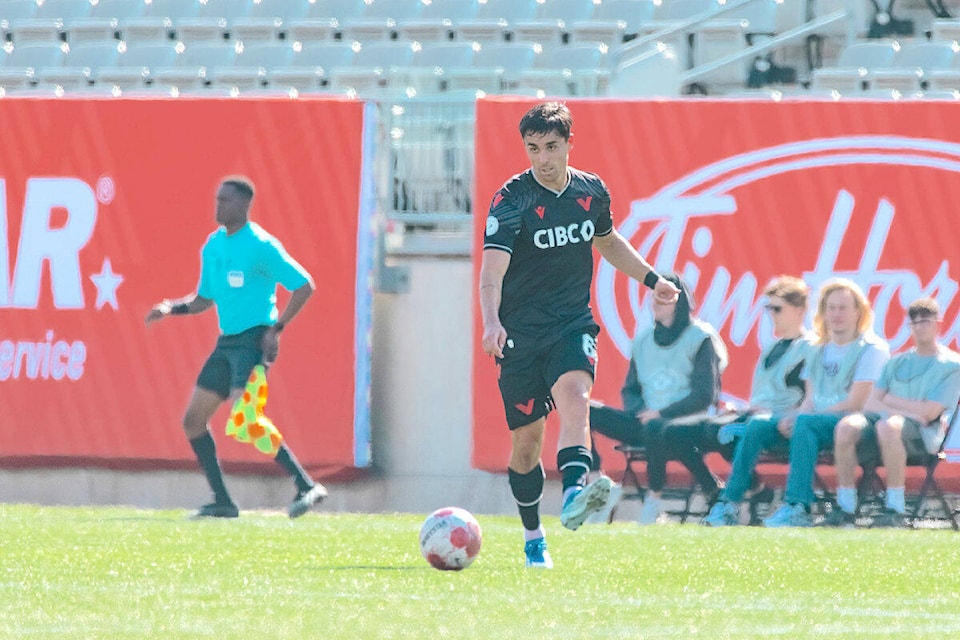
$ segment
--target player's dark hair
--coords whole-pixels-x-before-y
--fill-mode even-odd
[[[539,104],[529,110],[521,119],[519,126],[520,136],[524,137],[529,134],[544,135],[551,132],[555,132],[565,140],[570,139],[573,122],[572,114],[565,104],[554,101]]]
[[[252,181],[245,177],[241,176],[229,176],[223,180],[221,184],[231,186],[249,201],[253,199],[255,191]]]
[[[936,300],[932,298],[927,297],[916,300],[909,305],[908,310],[909,319],[914,320],[921,317],[932,317],[937,318],[940,314],[939,306]]]
[[[789,304],[796,307],[806,307],[809,291],[809,287],[799,278],[787,275],[781,275],[770,283],[770,284],[764,292],[766,296],[773,296],[780,297]]]

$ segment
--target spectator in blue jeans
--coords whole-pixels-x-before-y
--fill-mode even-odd
[[[765,309],[770,315],[776,340],[762,351],[754,372],[749,405],[745,421],[739,421],[723,427],[720,431],[720,441],[749,434],[751,446],[737,448],[733,460],[731,473],[723,490],[702,523],[708,526],[738,525],[740,521],[739,503],[745,499],[754,481],[753,469],[760,450],[756,449],[757,437],[762,435],[777,436],[777,424],[792,418],[805,396],[805,385],[801,377],[803,366],[816,338],[804,326],[807,309],[809,288],[801,279],[790,276],[780,276],[772,281],[765,291],[766,300]],[[756,496],[763,488],[758,485],[752,495]]]
[[[819,336],[817,346],[807,360],[802,376],[806,385],[806,395],[794,419],[781,420],[775,429],[768,428],[747,433],[741,445],[745,455],[759,455],[760,450],[770,447],[785,438],[789,438],[789,469],[783,503],[779,509],[763,521],[766,527],[793,527],[813,525],[810,509],[815,499],[813,483],[819,451],[833,446],[835,428],[844,416],[861,411],[890,356],[888,345],[872,331],[873,313],[868,301],[859,286],[851,280],[840,278],[826,282],[821,290],[813,326]]]

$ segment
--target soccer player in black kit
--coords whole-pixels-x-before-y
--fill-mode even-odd
[[[563,495],[560,520],[564,527],[576,531],[590,515],[604,507],[613,482],[604,475],[587,485],[591,462],[588,415],[596,364],[596,338],[599,332],[589,304],[594,262],[592,246],[614,267],[652,289],[656,297],[667,302],[677,299],[678,289],[660,276],[612,226],[609,191],[598,176],[568,166],[573,117],[564,103],[550,102],[534,106],[522,118],[518,127],[532,168],[509,179],[493,198],[486,224],[479,294],[483,325],[482,345],[485,353],[496,357],[499,368],[499,385],[512,438],[512,451],[508,469],[509,481],[524,526],[526,567],[552,568],[538,509],[545,480],[541,457],[546,414],[556,407],[560,420],[557,464],[562,476]]]

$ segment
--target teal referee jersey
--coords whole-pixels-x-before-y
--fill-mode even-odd
[[[221,332],[226,335],[234,335],[259,325],[273,325],[277,320],[276,288],[278,284],[291,291],[296,290],[309,282],[309,276],[305,269],[288,254],[280,242],[256,223],[250,222],[230,236],[222,226],[209,236],[201,251],[201,272],[197,295],[215,302]]]

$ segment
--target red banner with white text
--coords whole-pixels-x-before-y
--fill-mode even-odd
[[[215,313],[169,318],[147,329],[143,320],[153,303],[195,292],[200,268],[199,249],[214,229],[214,197],[221,178],[235,173],[250,177],[257,189],[250,217],[279,239],[316,279],[317,292],[283,335],[279,359],[271,371],[268,412],[307,469],[321,475],[369,464],[369,356],[367,349],[372,208],[362,198],[365,104],[346,100],[54,100],[8,99],[0,101],[5,150],[0,157],[0,450],[0,466],[89,465],[125,468],[196,467],[180,423],[197,375],[218,335]],[[211,422],[226,469],[275,470],[277,465],[251,447],[223,438],[226,407]],[[281,310],[289,295],[279,289]]]
[[[763,315],[763,288],[778,274],[801,275],[815,293],[822,281],[835,276],[851,277],[867,291],[876,312],[875,329],[896,351],[910,345],[904,310],[914,298],[935,296],[944,312],[943,339],[957,349],[960,319],[955,252],[955,211],[960,182],[960,103],[931,101],[883,102],[683,100],[669,101],[568,101],[575,120],[570,165],[599,174],[610,188],[616,227],[660,270],[681,273],[693,287],[698,315],[718,328],[730,352],[730,365],[722,380],[725,394],[746,399],[760,347],[772,339],[770,320]],[[618,406],[631,336],[651,321],[645,288],[598,260],[591,305],[603,329],[598,344],[598,374],[594,397]],[[477,102],[475,246],[479,257],[487,208],[495,192],[508,177],[529,167],[517,129],[519,119],[532,104],[528,99],[492,98]],[[496,385],[496,366],[479,348],[479,314],[475,314],[473,461],[477,468],[502,472],[507,464],[510,442]],[[545,465],[555,468],[556,432],[551,428],[544,451]]]

